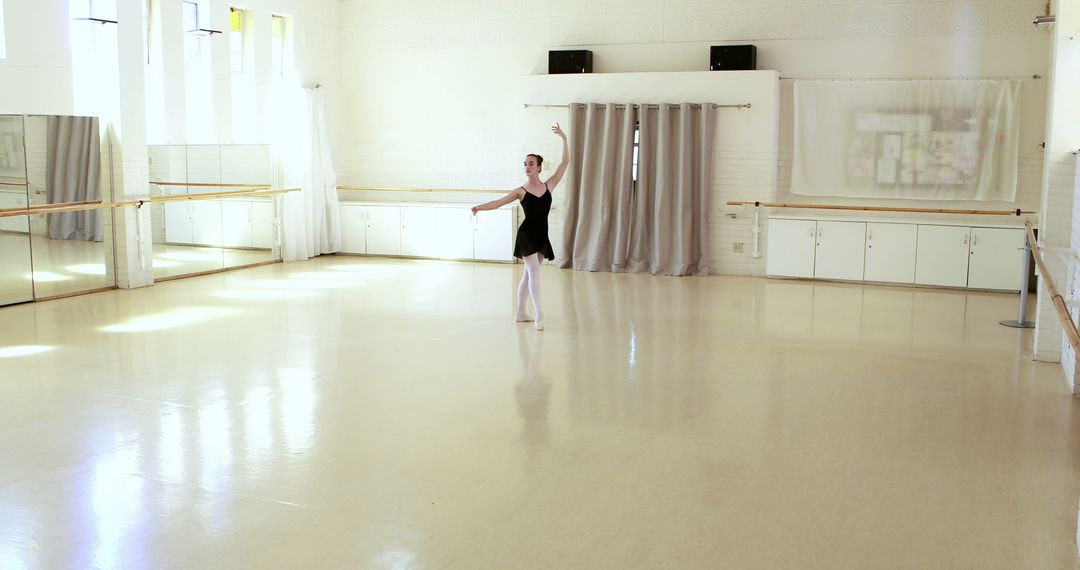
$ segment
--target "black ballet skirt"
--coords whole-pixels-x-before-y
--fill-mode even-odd
[[[548,216],[552,202],[551,194],[545,185],[545,193],[539,198],[526,190],[521,205],[526,217],[518,229],[514,251],[514,257],[522,259],[539,252],[548,260],[554,260],[555,258],[548,236]]]

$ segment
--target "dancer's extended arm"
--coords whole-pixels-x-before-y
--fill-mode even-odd
[[[471,210],[473,215],[476,215],[478,211],[483,211],[497,209],[516,200],[521,200],[524,196],[525,191],[521,188],[514,189],[501,198],[480,205],[474,206]]]

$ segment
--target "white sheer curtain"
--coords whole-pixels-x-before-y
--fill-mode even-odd
[[[323,96],[317,88],[304,89],[303,97],[304,115],[294,144],[283,147],[286,165],[286,186],[298,185],[302,191],[286,193],[283,201],[282,256],[284,261],[304,260],[321,254],[337,252],[341,246],[341,228],[335,176],[331,156],[331,149],[326,125]]]
[[[1019,134],[1019,80],[977,80],[973,81],[916,81],[824,82],[800,81],[795,83],[795,134],[791,193],[803,195],[932,200],[1013,201],[1016,193]]]

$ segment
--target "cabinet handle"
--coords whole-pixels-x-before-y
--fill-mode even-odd
[[[969,235],[965,235],[964,238],[964,243],[965,245],[968,244]]]
[[[868,240],[872,240],[872,230],[868,230]]]
[[[972,238],[972,245],[977,245],[977,235],[973,235]]]

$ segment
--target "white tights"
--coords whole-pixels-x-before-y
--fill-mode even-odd
[[[529,320],[526,308],[526,294],[530,295],[533,305],[537,330],[543,330],[544,315],[541,298],[541,284],[540,280],[541,254],[537,253],[524,258],[525,270],[519,283],[517,294],[517,321],[524,321]]]

